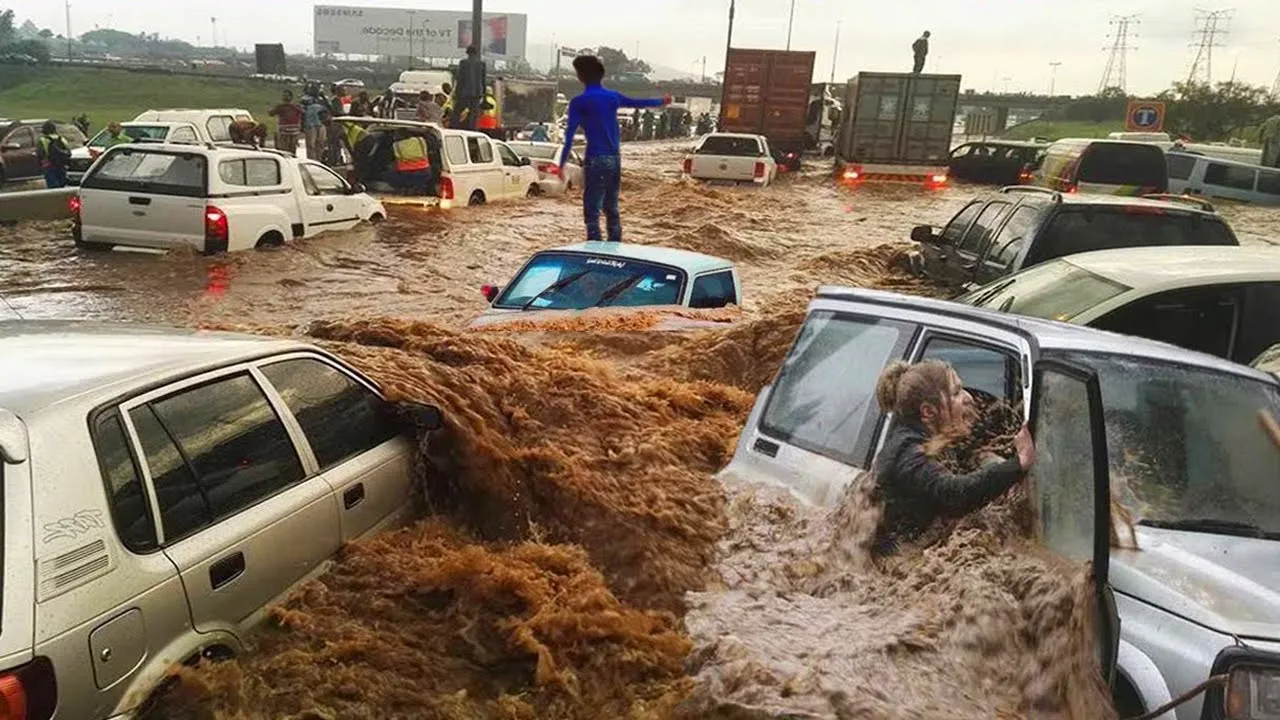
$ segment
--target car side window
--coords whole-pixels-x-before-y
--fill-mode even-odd
[[[491,163],[493,159],[492,147],[487,138],[474,136],[467,136],[466,140],[469,156],[472,163],[484,164]]]
[[[304,479],[304,468],[288,433],[255,380],[246,372],[175,393],[132,410],[130,416],[139,434],[158,497],[166,543],[251,506]]]
[[[951,156],[952,159],[958,159],[968,157],[971,153],[974,147],[972,144],[967,144],[959,147],[952,151]]]
[[[230,128],[232,121],[231,116],[212,116],[206,122],[206,128],[212,141],[217,142],[224,142],[230,140]]]
[[[902,358],[915,333],[909,324],[826,311],[817,311],[810,314],[779,374],[762,417],[760,428],[770,436],[838,461],[861,467],[869,455],[874,428],[882,414],[875,397],[876,384],[885,365]]]
[[[1005,267],[1010,266],[1030,241],[1034,234],[1039,213],[1037,209],[1027,206],[1023,206],[1016,209],[1006,224],[992,242],[992,249],[988,256],[990,262]]]
[[[695,281],[691,291],[690,308],[719,308],[736,303],[736,291],[732,271],[725,271],[699,277]]]
[[[35,134],[31,128],[25,127],[21,127],[12,132],[5,139],[3,143],[17,145],[19,150],[33,149],[36,145],[36,139]]]
[[[110,511],[118,534],[125,547],[135,552],[147,552],[158,547],[148,499],[137,467],[135,463],[120,415],[115,411],[98,417],[94,423],[93,439],[101,473],[106,486]]]
[[[1169,178],[1172,180],[1190,180],[1198,159],[1192,156],[1175,153],[1166,153],[1166,160]]]
[[[369,450],[397,436],[401,431],[387,412],[387,403],[369,389],[339,370],[316,359],[300,358],[269,364],[260,369],[279,393],[303,430],[322,470]]]
[[[198,138],[194,130],[188,127],[180,127],[174,129],[169,136],[168,142],[177,143],[198,143]]]
[[[985,243],[991,234],[999,224],[1001,219],[1010,206],[1009,203],[993,202],[985,208],[965,234],[959,245],[959,250],[976,255],[981,254]]]
[[[920,360],[940,360],[949,364],[956,372],[966,389],[979,391],[999,400],[1014,402],[1020,400],[1021,389],[1020,364],[1017,356],[1010,352],[987,345],[944,337],[938,336],[927,339]]]
[[[224,182],[232,185],[252,187],[271,187],[278,186],[281,182],[279,164],[275,159],[253,158],[252,159],[224,160],[219,163],[219,175]]]
[[[1237,287],[1206,287],[1160,293],[1115,310],[1090,324],[1095,327],[1119,333],[1152,339],[1225,358],[1230,358],[1240,315],[1240,295]]]
[[[1253,191],[1255,186],[1257,171],[1251,167],[1245,167],[1230,165],[1211,163],[1206,169],[1204,176],[1205,184],[1215,185],[1235,189]]]
[[[521,165],[520,160],[510,148],[504,145],[496,145],[497,149],[503,165],[510,167],[517,167]]]
[[[462,137],[453,135],[445,137],[444,144],[445,152],[450,164],[454,166],[468,164],[469,160],[465,143]]]
[[[941,236],[944,245],[958,245],[965,232],[981,212],[983,205],[979,200],[971,203],[959,212],[944,229]]]
[[[304,176],[310,179],[314,189],[314,193],[311,186],[307,188],[308,194],[315,195],[344,195],[347,190],[347,185],[340,177],[323,167],[309,163],[302,166]]]
[[[1262,169],[1258,171],[1257,192],[1273,195],[1280,195],[1280,171]]]

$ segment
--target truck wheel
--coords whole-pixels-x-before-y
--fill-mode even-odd
[[[539,185],[535,183],[530,185],[526,194],[526,198],[536,198],[542,194],[541,189]]]
[[[468,202],[468,206],[475,206],[484,205],[486,202],[486,198],[482,191],[476,190],[471,195]]]
[[[256,249],[261,249],[269,247],[278,247],[284,245],[284,237],[278,232],[272,231],[263,235],[257,242],[255,246]]]

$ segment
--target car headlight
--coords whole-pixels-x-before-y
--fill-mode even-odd
[[[1231,669],[1225,694],[1226,720],[1280,720],[1280,668],[1245,665],[1241,665]]]

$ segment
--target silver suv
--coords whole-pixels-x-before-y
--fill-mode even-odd
[[[28,708],[24,718],[126,718],[147,700],[173,664],[240,653],[250,629],[273,601],[320,571],[344,542],[377,532],[406,518],[412,507],[414,446],[403,420],[368,379],[315,347],[294,341],[141,327],[59,323],[0,322],[0,495],[4,540],[0,619],[0,700]],[[426,430],[441,425],[437,409],[423,405],[410,415]]]

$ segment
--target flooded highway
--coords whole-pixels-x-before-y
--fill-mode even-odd
[[[833,283],[938,295],[900,263],[912,225],[943,223],[981,189],[837,188],[818,166],[766,189],[705,187],[678,179],[682,145],[624,145],[623,239],[697,250],[736,261],[743,279],[743,318],[725,330],[688,334],[606,330],[551,333],[467,332],[460,328],[486,308],[480,285],[506,282],[532,252],[582,239],[580,198],[548,198],[449,212],[394,208],[385,224],[224,258],[77,251],[63,223],[0,228],[0,293],[24,318],[77,317],[290,332],[304,323],[307,337],[375,377],[391,399],[436,403],[448,424],[422,445],[420,473],[428,508],[417,526],[345,547],[330,571],[274,609],[253,650],[234,661],[179,673],[183,681],[148,717],[253,720],[272,718],[765,718],[1050,717],[1076,720],[1115,717],[1094,664],[1086,578],[1051,566],[1027,539],[1027,498],[1018,492],[878,566],[866,557],[867,532],[880,518],[856,482],[833,513],[821,513],[764,488],[722,486],[714,475],[728,462],[757,391],[776,373],[816,285]],[[956,473],[975,467],[984,452],[1008,453],[1021,417],[1000,413],[956,455]],[[1239,235],[1257,243],[1280,221],[1280,210],[1225,208]]]

